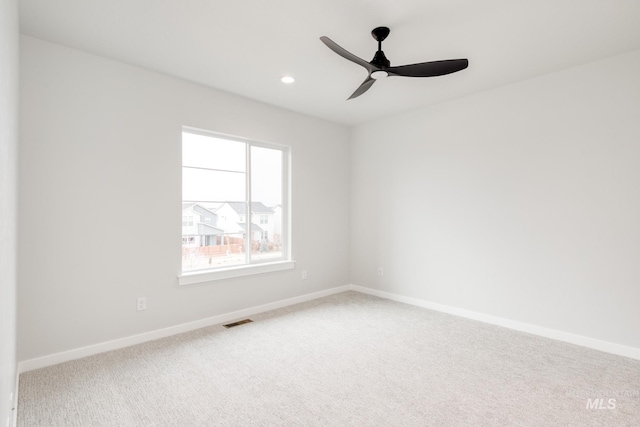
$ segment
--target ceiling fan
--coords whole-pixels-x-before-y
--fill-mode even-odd
[[[363,94],[374,84],[377,79],[384,78],[390,76],[421,77],[430,77],[444,75],[456,72],[464,69],[468,67],[468,59],[458,59],[434,61],[392,67],[381,48],[382,42],[386,39],[390,32],[389,27],[378,27],[373,29],[371,34],[378,43],[378,49],[373,59],[368,62],[352,54],[325,36],[320,37],[320,40],[328,47],[339,55],[365,68],[368,72],[368,76],[364,81],[348,99],[353,99]]]

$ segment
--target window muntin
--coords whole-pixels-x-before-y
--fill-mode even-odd
[[[268,262],[290,260],[288,241],[288,221],[285,215],[275,213],[285,212],[288,201],[288,147],[258,142],[185,128],[182,135],[183,144],[182,191],[183,220],[182,273],[211,272],[229,267],[239,267]],[[184,218],[193,214],[193,220],[187,228]]]

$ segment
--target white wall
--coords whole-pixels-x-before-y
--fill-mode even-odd
[[[640,52],[635,52],[418,111],[349,129],[201,86],[24,36],[21,40],[21,115],[18,360],[27,360],[350,283],[639,348],[640,301],[640,238],[639,145],[640,125]],[[180,264],[180,131],[184,125],[293,146],[293,237],[296,270],[179,288],[175,277]],[[11,291],[11,269],[3,267],[2,304],[3,393],[12,387],[15,362],[4,343],[13,341]],[[11,234],[15,237],[11,190],[16,181],[3,163],[3,222],[10,237],[1,246],[11,254]],[[14,121],[10,87],[0,119]],[[15,160],[15,135],[10,132],[1,145]],[[135,298],[148,297],[148,311],[135,312]],[[351,219],[328,212],[350,204]],[[137,209],[149,221],[141,228],[130,214]],[[3,45],[2,64],[14,54]],[[300,280],[301,269],[309,270],[309,280]],[[384,277],[375,275],[379,266],[384,268]]]
[[[348,205],[348,128],[336,125],[159,74],[24,36],[21,40],[21,85],[20,228],[18,326],[18,358],[22,361],[234,311],[342,285],[348,284],[348,217],[326,214],[331,207]],[[183,125],[292,146],[293,188],[293,251],[297,269],[179,288],[175,277],[180,265],[181,221],[181,129]],[[143,312],[135,312],[136,297],[147,296],[148,308]],[[137,209],[149,221],[142,226],[130,212]],[[308,281],[299,280],[301,268],[309,271]]]
[[[640,348],[640,161],[640,50],[628,54],[593,63],[355,128],[352,143],[351,280],[354,284],[628,346]],[[376,276],[377,266],[384,266],[384,277]]]
[[[17,2],[13,0],[0,0],[0,425],[8,425],[6,420],[12,417],[10,397],[14,391],[16,374],[16,270],[17,210],[17,144],[18,118],[17,114],[18,90],[18,17]]]

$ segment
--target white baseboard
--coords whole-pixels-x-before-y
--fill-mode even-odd
[[[16,372],[14,393],[12,397],[12,418],[11,425],[12,427],[16,427],[17,425],[18,400],[19,392],[19,369],[17,369]]]
[[[640,360],[640,349],[538,326],[436,303],[356,285],[351,284],[245,309],[170,327],[58,353],[19,362],[17,376],[21,373],[108,351],[114,350],[214,325],[220,324],[272,310],[351,290],[437,311],[508,328],[618,355]],[[16,391],[14,397],[17,406],[18,386],[18,379],[16,379]]]
[[[203,319],[196,321],[114,340],[28,360],[18,362],[18,374],[80,358],[126,347],[210,326],[220,324],[272,310],[347,291],[352,288],[348,285],[338,287],[287,299]]]
[[[640,348],[631,347],[606,341],[547,328],[503,318],[427,301],[356,285],[349,285],[349,289],[363,293],[391,300],[450,314],[499,326],[581,346],[605,352],[640,360]]]

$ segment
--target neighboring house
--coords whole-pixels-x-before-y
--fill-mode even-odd
[[[195,247],[200,246],[214,246],[220,244],[220,239],[217,237],[224,234],[224,230],[218,227],[216,213],[197,203],[182,203],[182,233],[183,245]]]
[[[247,218],[246,205],[244,202],[226,202],[215,211],[218,217],[218,226],[226,230],[233,225],[241,227],[242,233],[246,232],[247,223],[251,222],[251,240],[255,242],[273,242],[273,238],[275,231],[275,214],[274,210],[266,206],[261,202],[252,202],[251,207],[250,218]]]
[[[267,240],[267,237],[264,237],[264,231],[261,227],[254,223],[251,226],[252,238],[250,239],[254,242],[261,242]],[[238,224],[244,231],[246,234],[247,228],[247,224],[245,222],[239,223]]]
[[[251,225],[251,241],[261,250],[267,250],[280,245],[281,225],[277,223],[281,220],[281,210],[278,205],[275,210],[266,206],[261,202],[252,202],[250,218],[247,217],[246,206],[245,202],[225,202],[216,207],[195,203],[182,203],[182,231],[183,247],[215,246],[233,244],[241,244],[247,232],[248,219]]]

